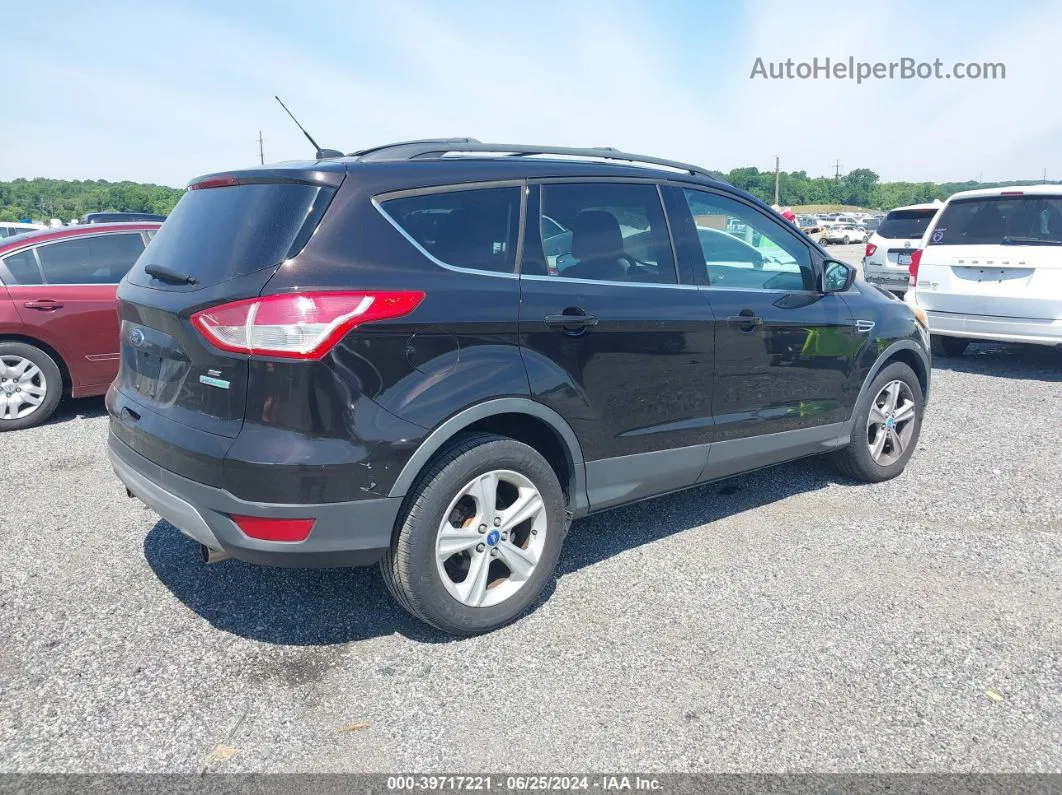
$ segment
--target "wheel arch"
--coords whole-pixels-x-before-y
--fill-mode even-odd
[[[910,339],[903,339],[892,343],[880,353],[865,378],[852,409],[853,417],[848,421],[853,423],[855,411],[869,389],[872,382],[885,367],[896,362],[902,362],[911,367],[919,381],[924,401],[928,405],[931,377],[931,361],[927,352],[914,341]]]
[[[68,396],[72,394],[74,386],[69,368],[64,358],[54,347],[39,339],[25,335],[8,333],[0,333],[0,343],[7,342],[19,343],[38,348],[50,356],[58,367],[63,383],[64,394]]]
[[[417,477],[441,450],[460,434],[472,431],[485,431],[512,438],[530,445],[544,456],[557,473],[568,500],[569,509],[576,517],[586,513],[588,506],[586,497],[584,461],[580,445],[570,425],[554,410],[527,398],[510,397],[492,399],[465,409],[440,424],[420,445],[404,466],[389,493],[388,497],[404,497],[412,487]]]

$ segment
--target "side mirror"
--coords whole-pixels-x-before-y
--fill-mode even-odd
[[[849,289],[854,282],[857,275],[856,269],[846,263],[834,260],[828,260],[824,262],[822,278],[822,292],[827,293],[843,292]]]

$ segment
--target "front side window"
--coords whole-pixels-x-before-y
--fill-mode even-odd
[[[672,284],[677,282],[673,254],[658,190],[655,185],[624,183],[566,183],[543,185],[541,189],[541,212],[540,229],[549,274],[558,277],[597,281]]]
[[[17,285],[35,285],[41,283],[41,276],[32,249],[27,249],[6,257],[2,260],[7,272]]]
[[[384,200],[379,206],[425,252],[446,265],[490,272],[514,273],[520,216],[520,187],[506,187],[438,192]]]
[[[928,242],[929,245],[975,245],[979,244],[1002,245],[1062,245],[1062,197],[1050,196],[1021,195],[979,198],[953,201],[942,211]]]
[[[121,280],[144,250],[144,244],[139,232],[77,238],[40,246],[38,250],[45,279],[50,284],[115,284]]]
[[[709,285],[735,289],[814,290],[814,272],[809,249],[798,237],[748,206],[722,195],[687,188],[683,191],[693,218],[704,261],[694,265],[705,269]]]

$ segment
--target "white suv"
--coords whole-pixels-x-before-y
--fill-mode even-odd
[[[908,288],[909,268],[913,253],[918,247],[922,237],[933,218],[942,206],[942,202],[937,201],[930,204],[920,204],[897,208],[889,212],[871,236],[866,246],[863,262],[864,279],[897,294],[904,294]]]
[[[1054,345],[1062,345],[1062,186],[1034,185],[967,191],[951,196],[925,233],[910,267],[910,288],[904,300],[926,312],[935,351],[948,356],[960,356],[971,340],[982,339]]]

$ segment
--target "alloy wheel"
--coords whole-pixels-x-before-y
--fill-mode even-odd
[[[15,355],[2,355],[0,359],[0,420],[12,420],[21,419],[34,413],[43,403],[48,391],[47,381],[41,369],[29,359]]]
[[[886,384],[872,401],[866,427],[866,441],[872,457],[880,466],[890,466],[900,459],[910,443],[915,429],[916,407],[912,390],[905,381],[895,380]]]
[[[509,470],[495,470],[478,475],[460,490],[450,504],[439,527],[435,547],[437,570],[447,591],[458,601],[469,607],[489,607],[507,600],[523,587],[533,574],[542,556],[547,530],[547,515],[542,497],[532,481],[520,473]]]

